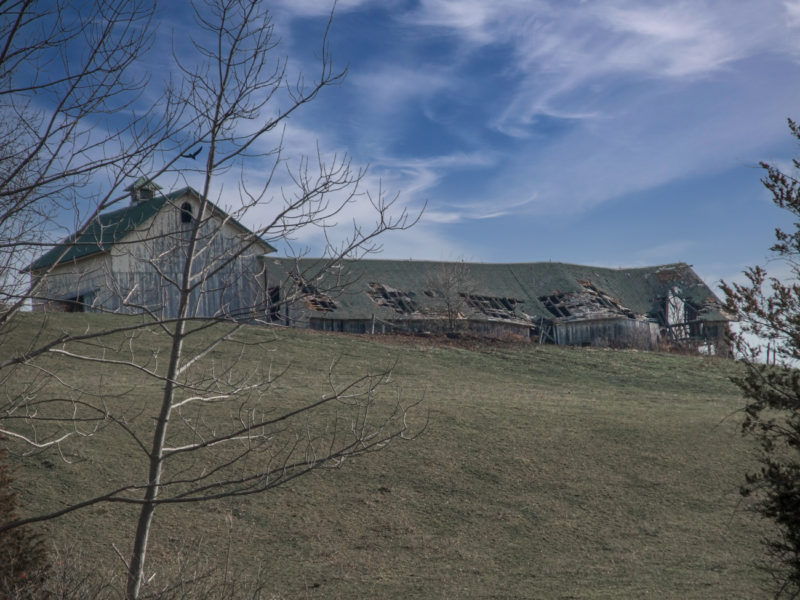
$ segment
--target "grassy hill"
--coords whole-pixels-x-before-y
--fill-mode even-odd
[[[275,330],[270,355],[231,357],[289,369],[272,389],[281,402],[311,400],[324,390],[327,369],[335,358],[342,378],[397,361],[391,391],[412,399],[424,396],[428,427],[420,438],[345,464],[341,469],[314,473],[266,495],[194,506],[162,507],[157,513],[150,565],[156,572],[180,556],[222,559],[230,548],[231,563],[251,574],[259,567],[270,595],[284,598],[765,598],[763,576],[755,569],[764,524],[741,507],[738,487],[753,464],[751,442],[738,434],[740,395],[728,379],[737,369],[732,361],[641,352],[484,343],[452,348],[421,339],[397,339]],[[70,445],[67,464],[51,452],[15,457],[22,500],[30,512],[59,506],[63,497],[74,499],[144,470],[133,449],[110,429]],[[96,506],[50,523],[46,529],[61,548],[76,543],[88,563],[120,568],[111,544],[127,553],[134,524],[130,507]],[[113,402],[145,401],[152,392],[136,373],[89,364],[61,375],[65,382],[114,396]],[[112,316],[58,315],[46,322],[48,329],[98,327],[114,322]],[[0,352],[2,356],[29,342],[41,324],[40,316],[27,315]],[[153,331],[147,347],[156,349],[165,339]]]

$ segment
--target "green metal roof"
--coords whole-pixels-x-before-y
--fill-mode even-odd
[[[90,224],[84,233],[77,237],[73,234],[32,263],[26,270],[33,271],[44,269],[56,264],[62,264],[109,251],[115,243],[121,240],[129,233],[159,212],[164,205],[190,193],[199,198],[199,193],[189,186],[160,197],[139,201],[125,208],[101,214]],[[245,232],[250,231],[234,219],[230,218],[231,223]],[[221,214],[223,218],[230,216],[209,202],[214,210]],[[261,240],[271,253],[276,249],[265,241]],[[141,179],[127,189],[131,189],[141,183]],[[147,180],[143,183],[148,183],[158,189],[157,185]]]
[[[27,269],[33,271],[40,270],[51,266],[57,263],[62,264],[97,254],[109,251],[113,245],[134,229],[145,222],[157,213],[173,194],[148,200],[142,201],[125,208],[110,212],[100,214],[88,227],[84,233],[77,237],[73,234],[31,264]]]
[[[587,290],[581,282],[588,282],[640,317],[655,317],[663,308],[663,300],[670,290],[677,288],[681,297],[696,307],[702,320],[726,320],[719,300],[714,293],[687,264],[682,263],[640,268],[615,269],[550,262],[534,263],[467,263],[470,294],[517,300],[513,312],[518,318],[541,317],[551,319],[555,317],[540,299],[545,296],[574,293],[579,294]],[[265,261],[272,278],[284,278],[287,285],[292,283],[291,271],[301,273],[304,281],[309,282],[321,291],[334,290],[328,293],[336,306],[335,310],[317,313],[321,316],[336,319],[353,319],[370,318],[372,314],[381,319],[413,318],[414,314],[401,315],[391,307],[378,305],[368,292],[370,283],[377,283],[402,291],[419,307],[417,317],[425,313],[425,307],[431,305],[430,282],[448,263],[428,261],[392,260],[346,260],[337,268],[325,270],[320,259],[269,258]]]

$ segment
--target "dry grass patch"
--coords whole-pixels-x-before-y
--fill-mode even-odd
[[[506,344],[461,348],[394,340],[270,329],[274,342],[269,355],[236,358],[288,370],[273,386],[276,404],[307,402],[323,393],[328,365],[338,360],[337,376],[345,379],[395,362],[392,393],[425,398],[430,420],[423,437],[350,463],[335,472],[318,472],[264,496],[192,506],[162,507],[156,516],[152,569],[178,553],[220,558],[230,545],[232,562],[245,569],[264,568],[275,596],[290,598],[745,598],[763,596],[760,577],[752,562],[760,553],[760,523],[739,506],[738,486],[752,465],[749,446],[738,432],[739,393],[728,379],[737,367],[730,361],[653,353]],[[135,451],[115,436],[86,439],[72,450],[73,465],[47,453],[17,457],[27,509],[37,511],[141,473]],[[48,530],[58,543],[78,539],[97,562],[118,567],[111,544],[127,552],[133,525],[129,508],[101,506],[49,523]],[[143,403],[153,390],[138,385],[136,374],[109,374],[89,368],[71,376],[95,390],[108,385],[122,393],[115,402]],[[51,326],[86,327],[106,317],[60,315]],[[38,317],[26,315],[16,344],[25,340],[25,327],[36,327]]]

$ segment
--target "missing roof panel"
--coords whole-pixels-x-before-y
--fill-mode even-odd
[[[554,294],[554,295],[538,297],[539,299],[550,313],[557,317],[564,318],[572,316],[570,310],[564,305],[564,301],[567,294]]]
[[[316,286],[304,280],[302,276],[298,274],[290,274],[296,283],[299,290],[308,308],[318,312],[328,312],[336,310],[337,306],[330,296],[325,293],[320,291]]]
[[[319,294],[308,295],[304,298],[308,308],[320,312],[328,312],[336,310],[337,307],[334,301],[326,295],[317,293]]]
[[[562,293],[556,292],[552,294],[538,298],[549,312],[559,318],[567,318],[594,317],[604,315],[623,315],[629,318],[636,317],[631,310],[621,304],[613,297],[600,289],[588,280],[577,280],[583,291]]]
[[[465,300],[469,306],[490,317],[501,319],[514,319],[519,317],[515,312],[515,307],[523,301],[511,298],[487,296],[461,293],[461,295]]]
[[[409,314],[418,312],[418,306],[414,298],[415,294],[412,292],[405,292],[377,282],[369,282],[369,288],[366,292],[372,300],[379,306],[384,306],[392,309],[401,314]]]

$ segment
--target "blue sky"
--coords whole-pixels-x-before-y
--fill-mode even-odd
[[[325,152],[348,151],[357,164],[370,164],[370,184],[378,177],[412,209],[428,203],[421,221],[413,230],[386,237],[383,255],[388,258],[462,259],[473,261],[559,261],[612,266],[631,266],[686,261],[710,282],[735,277],[746,265],[764,262],[775,225],[788,223],[760,185],[759,159],[787,164],[797,148],[786,127],[786,117],[800,118],[800,2],[784,0],[735,1],[513,0],[351,0],[339,2],[329,42],[336,62],[350,69],[344,85],[326,91],[317,102],[291,122],[286,137],[301,149],[316,138]],[[295,68],[312,70],[330,5],[316,0],[285,0],[275,4],[274,17],[282,48]]]
[[[399,204],[413,212],[427,207],[415,228],[384,237],[382,257],[503,262],[556,261],[615,267],[688,261],[708,283],[737,278],[745,266],[765,262],[775,226],[789,224],[760,184],[760,159],[786,165],[799,151],[786,126],[787,117],[800,118],[800,0],[339,0],[329,40],[336,66],[350,70],[344,84],[327,89],[316,101],[292,117],[285,132],[288,159],[315,152],[317,144],[325,156],[348,153],[357,167],[370,166],[365,188],[399,193]],[[331,5],[327,0],[277,0],[271,3],[276,33],[282,39],[276,55],[289,57],[289,72],[314,74]],[[158,16],[163,29],[171,29],[179,44],[188,20],[182,4],[162,5]],[[318,253],[322,245],[318,229],[298,236],[297,244]],[[343,214],[342,230],[353,220],[370,219],[363,201]],[[269,167],[252,163],[247,176],[257,181]],[[170,35],[160,35],[155,51],[158,60],[160,43],[170,44]],[[249,215],[252,226],[262,215]]]

